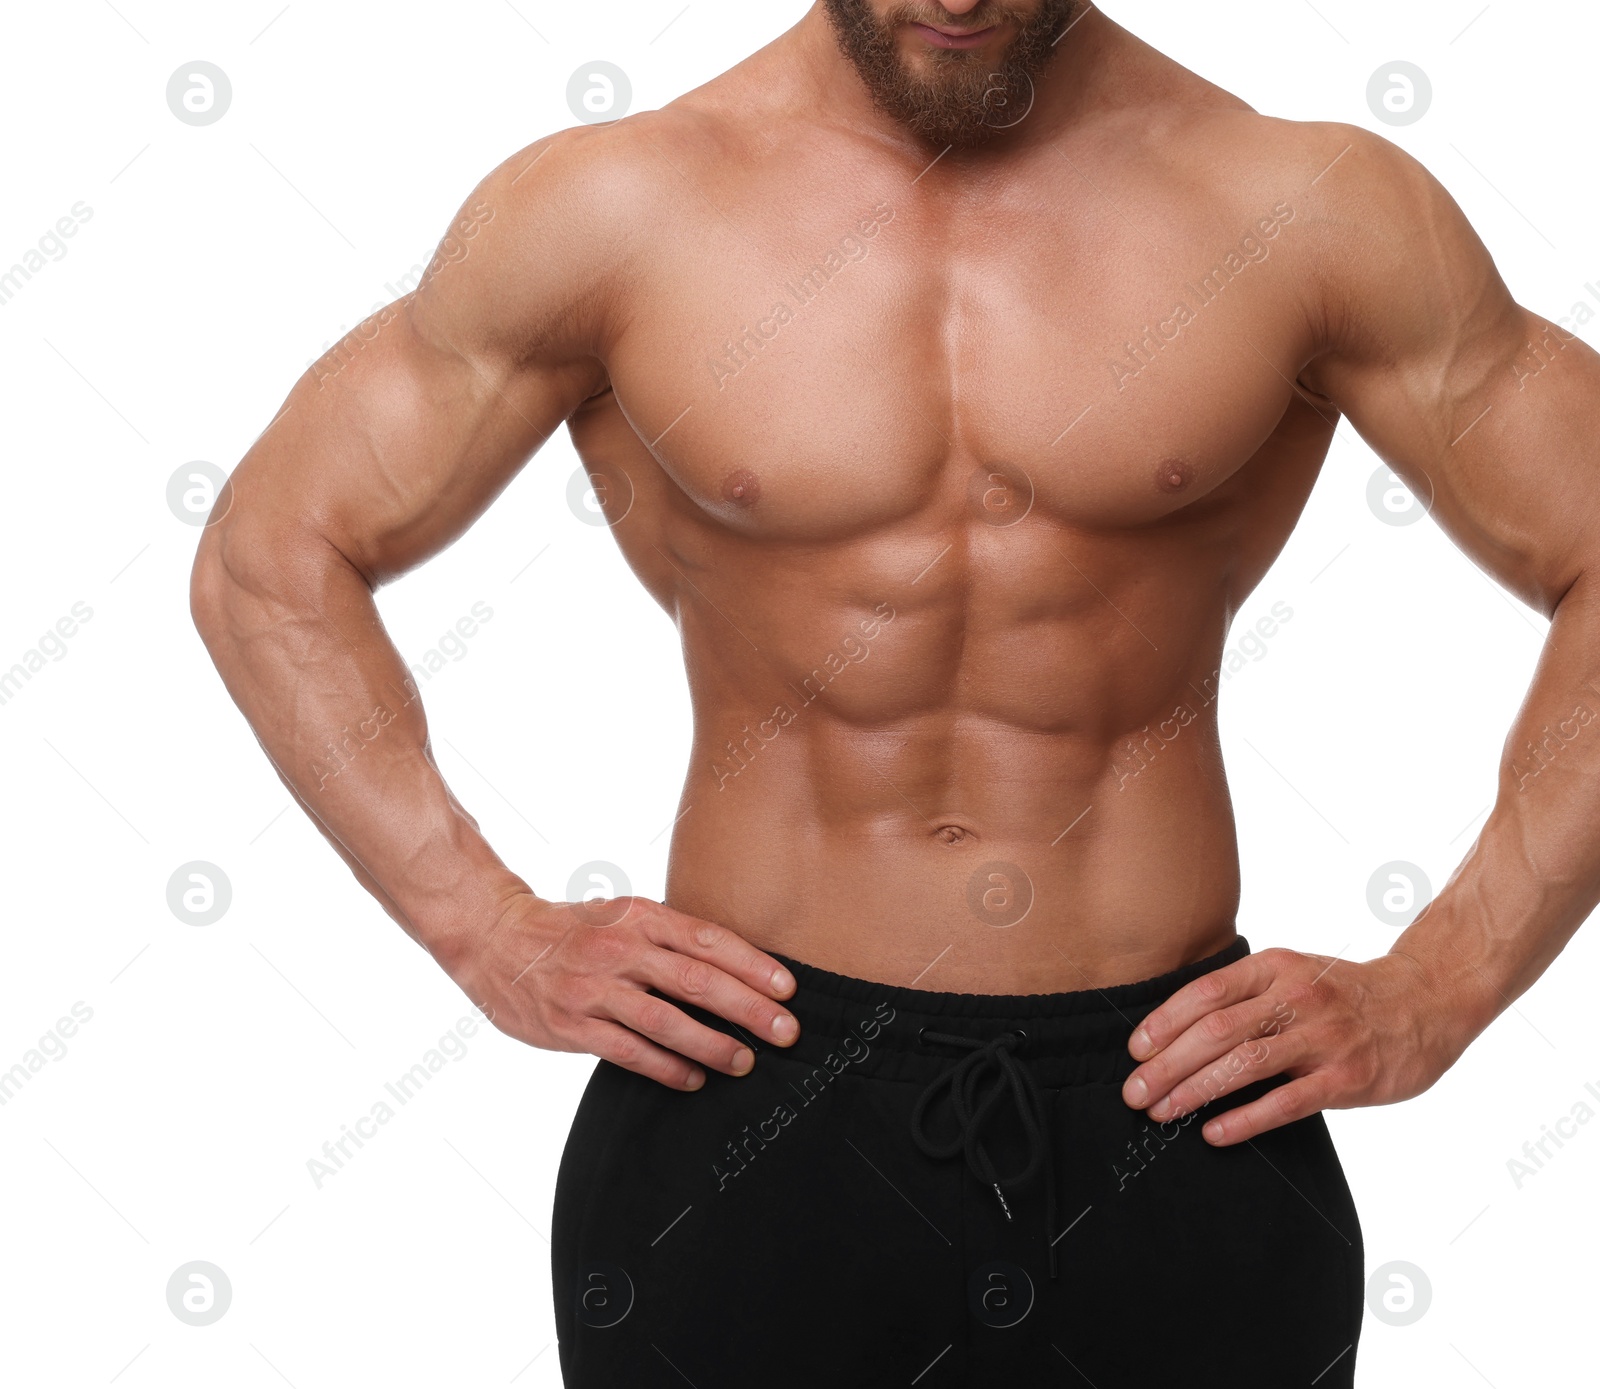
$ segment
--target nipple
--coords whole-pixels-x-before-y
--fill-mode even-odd
[[[760,484],[757,475],[746,469],[738,469],[727,475],[722,485],[722,496],[727,501],[743,507],[752,506],[760,497]]]
[[[1155,485],[1159,491],[1170,494],[1179,493],[1188,487],[1193,480],[1194,470],[1187,462],[1177,458],[1168,458],[1161,462],[1155,474]]]

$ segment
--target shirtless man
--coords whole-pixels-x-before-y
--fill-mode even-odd
[[[1396,1101],[1424,1091],[1552,960],[1600,897],[1600,741],[1546,734],[1590,722],[1600,645],[1600,531],[1592,490],[1600,429],[1600,362],[1588,347],[1515,303],[1452,198],[1412,159],[1360,128],[1266,118],[1073,0],[821,0],[790,33],[667,109],[538,141],[476,188],[420,285],[310,370],[241,464],[197,557],[193,611],[226,682],[285,781],[365,886],[505,1032],[535,1046],[600,1056],[563,1158],[554,1212],[554,1311],[571,1386],[1153,1384],[1350,1385],[1362,1307],[1361,1231],[1319,1110]],[[1472,558],[1554,623],[1482,834],[1448,886],[1383,957],[1360,963],[1248,946],[1234,932],[1240,873],[1216,724],[1217,671],[1230,620],[1279,552],[1306,500],[1342,412]],[[565,421],[629,564],[681,629],[696,721],[665,900],[549,901],[497,857],[433,764],[421,705],[374,606],[373,591],[456,540]]]

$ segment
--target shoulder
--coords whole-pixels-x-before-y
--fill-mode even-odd
[[[1361,127],[1340,122],[1292,120],[1259,112],[1220,92],[1216,97],[1163,103],[1150,119],[1147,137],[1178,181],[1200,188],[1233,214],[1247,213],[1254,207],[1287,202],[1311,222],[1360,218],[1372,212],[1379,202],[1402,214],[1406,202],[1418,207],[1435,183],[1422,165],[1392,143]]]
[[[1108,47],[1106,84],[1116,97],[1103,108],[1098,123],[1109,154],[1148,172],[1181,227],[1195,234],[1232,233],[1285,208],[1296,218],[1327,205],[1329,191],[1346,192],[1354,185],[1385,181],[1387,166],[1404,155],[1382,139],[1347,123],[1294,121],[1258,111],[1245,100],[1130,35],[1118,33],[1119,42]],[[1329,173],[1337,166],[1339,177],[1330,183]]]
[[[1297,267],[1314,308],[1323,350],[1376,365],[1394,362],[1434,346],[1506,326],[1516,308],[1492,256],[1450,191],[1423,163],[1391,141],[1362,127],[1333,122],[1283,123],[1281,167],[1285,176],[1307,174],[1305,186],[1295,196],[1299,218]]]
[[[1240,144],[1259,166],[1250,183],[1275,187],[1296,198],[1308,221],[1335,239],[1355,233],[1365,238],[1406,235],[1446,213],[1458,213],[1453,200],[1438,179],[1417,159],[1384,137],[1357,125],[1328,121],[1298,121],[1252,114],[1247,121],[1237,121]]]
[[[414,296],[411,316],[424,333],[462,346],[469,340],[507,355],[526,356],[546,351],[600,356],[625,317],[629,292],[645,270],[652,241],[698,210],[695,187],[719,161],[728,138],[725,122],[691,108],[644,112],[606,125],[573,127],[535,141],[501,162],[477,183],[446,230]]]
[[[544,222],[557,209],[613,252],[663,231],[663,218],[684,211],[700,199],[706,183],[731,164],[745,163],[760,146],[763,126],[778,118],[772,90],[762,90],[757,59],[771,60],[763,52],[664,106],[600,124],[575,126],[538,140],[505,160],[484,178],[476,191],[493,205],[503,205],[513,222]]]
[[[1491,257],[1450,192],[1420,161],[1388,139],[1357,125],[1331,121],[1296,121],[1262,114],[1240,105],[1214,104],[1171,116],[1161,151],[1174,183],[1196,199],[1207,199],[1234,227],[1245,228],[1272,217],[1282,230],[1272,250],[1307,317],[1320,350],[1340,346],[1386,351],[1391,341],[1427,324],[1449,322],[1474,303],[1503,310],[1506,292]]]
[[[607,229],[622,237],[649,228],[659,229],[659,216],[683,197],[685,175],[710,167],[727,154],[733,138],[727,121],[715,112],[693,105],[678,103],[666,108],[639,113],[608,124],[572,127],[539,140],[506,159],[480,182],[477,192],[492,203],[503,206],[513,219],[542,219],[555,209],[588,221],[588,231]]]

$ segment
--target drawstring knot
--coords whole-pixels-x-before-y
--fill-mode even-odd
[[[1004,1191],[1026,1185],[1043,1164],[1045,1171],[1045,1234],[1051,1279],[1057,1278],[1057,1259],[1053,1235],[1056,1217],[1051,1140],[1041,1092],[1033,1073],[1013,1055],[1027,1035],[1019,1030],[1003,1032],[986,1041],[922,1029],[920,1042],[962,1049],[966,1052],[930,1083],[918,1098],[910,1118],[913,1141],[930,1158],[948,1159],[962,1153],[972,1174],[995,1193],[1007,1221],[1014,1218]],[[984,1141],[984,1132],[997,1105],[1009,1096],[1027,1142],[1027,1160],[1017,1171],[1003,1177],[997,1172]],[[957,1127],[954,1138],[938,1142],[927,1133],[926,1116],[929,1108],[946,1089]]]

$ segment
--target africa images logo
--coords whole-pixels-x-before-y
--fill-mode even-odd
[[[827,1093],[832,1081],[852,1065],[861,1063],[871,1053],[867,1043],[876,1039],[884,1028],[893,1022],[896,1014],[892,1006],[883,1002],[878,1004],[872,1016],[859,1021],[803,1080],[797,1085],[790,1081],[789,1086],[799,1100],[799,1109],[785,1101],[779,1101],[770,1116],[754,1125],[746,1124],[738,1137],[728,1142],[723,1156],[712,1161],[712,1171],[719,1192],[725,1190],[730,1179],[739,1176],[769,1143],[777,1141],[800,1112]]]

